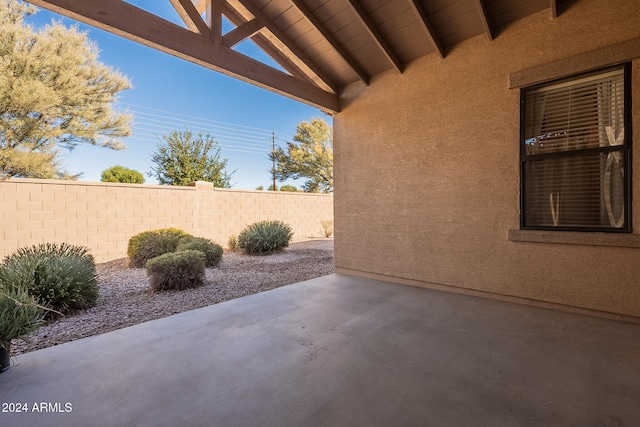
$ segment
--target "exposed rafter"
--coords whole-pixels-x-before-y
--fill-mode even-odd
[[[476,6],[478,10],[485,32],[485,33],[490,41],[493,40],[493,35],[491,25],[489,19],[483,0],[475,0]]]
[[[399,72],[403,73],[403,65],[388,43],[379,31],[377,27],[357,0],[349,0],[347,2],[364,27],[387,58]]]
[[[178,14],[190,30],[199,33],[204,36],[210,37],[211,30],[203,20],[201,15],[191,1],[192,0],[169,0]]]
[[[250,37],[252,41],[277,63],[290,74],[295,77],[315,85],[315,82],[302,70],[293,62],[272,45],[270,41],[259,32]],[[225,3],[223,6],[223,14],[229,21],[237,27],[239,27],[249,22],[255,18],[247,19],[229,5]],[[247,10],[246,14],[251,15]]]
[[[206,18],[208,26],[211,28],[211,37],[214,43],[214,47],[218,47],[222,42],[222,11],[224,0],[206,0]]]
[[[338,96],[309,83],[279,71],[222,45],[215,49],[213,40],[172,23],[121,0],[82,1],[72,0],[28,0],[29,2],[52,11],[127,38],[225,74],[332,112],[339,112],[339,101]]]
[[[442,60],[445,56],[444,49],[440,40],[435,31],[435,30],[419,0],[410,0],[410,5],[415,14],[417,15],[422,26],[434,50],[438,55]]]
[[[299,62],[298,66],[308,69],[309,73],[315,75],[318,79],[313,79],[320,87],[338,93],[338,88],[325,72],[323,71],[299,48],[272,22],[263,14],[259,8],[255,6],[251,0],[236,0],[241,4],[257,19],[262,22],[269,31],[267,33],[263,33],[267,39],[293,62]],[[234,0],[228,2],[233,6]]]
[[[201,15],[205,13],[207,6],[207,0],[193,0],[194,5],[196,8],[199,14]]]
[[[550,5],[552,17],[554,19],[558,17],[558,0],[550,0]]]
[[[254,35],[260,31],[264,26],[261,22],[254,18],[253,20],[244,23],[232,30],[227,33],[223,36],[223,44],[228,47],[232,47],[237,44]]]
[[[368,85],[369,81],[369,77],[362,69],[352,57],[336,39],[324,25],[315,15],[311,9],[301,0],[291,0],[292,3],[310,24],[314,26],[332,46],[333,48],[359,77],[361,81]]]

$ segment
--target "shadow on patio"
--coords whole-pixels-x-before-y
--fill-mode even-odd
[[[29,413],[1,413],[2,426],[174,425],[231,426],[564,426],[640,426],[640,325],[340,275],[332,275],[19,356],[10,370],[0,375],[0,401],[5,409],[9,403],[27,403]],[[61,412],[37,413],[31,410],[42,402]]]

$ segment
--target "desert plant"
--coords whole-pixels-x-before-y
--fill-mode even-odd
[[[333,221],[329,220],[324,220],[320,222],[322,227],[324,237],[329,238],[333,235]]]
[[[183,251],[169,253],[153,258],[146,263],[147,274],[150,278],[151,287],[155,291],[176,290],[180,290],[197,287],[204,284],[205,264],[205,254],[197,250],[187,250]]]
[[[24,289],[38,301],[38,303],[53,310],[46,313],[50,318],[56,311],[62,313],[90,307],[96,304],[98,296],[98,288],[96,277],[95,263],[87,248],[63,244],[43,244],[25,248],[21,248],[11,255],[5,258],[0,266],[0,282],[6,288],[15,290]]]
[[[223,248],[219,245],[207,239],[198,237],[188,237],[181,239],[180,243],[176,249],[177,252],[188,250],[196,250],[202,252],[205,256],[205,266],[210,267],[217,266],[221,261],[223,253]]]
[[[228,238],[227,245],[228,249],[232,252],[234,252],[238,250],[238,242],[237,237],[236,235],[232,235]]]
[[[287,247],[293,235],[291,228],[287,225],[280,221],[262,221],[247,226],[240,234],[238,238],[238,247],[244,250],[246,254],[254,255],[267,254],[277,252]]]
[[[20,288],[10,288],[0,284],[0,350],[4,350],[3,357],[0,357],[0,372],[9,368],[10,362],[9,358],[11,341],[24,336],[30,333],[39,327],[43,322],[43,308],[37,304],[37,300],[24,289]]]
[[[181,230],[174,228],[161,229],[142,232],[130,238],[127,251],[129,259],[129,266],[135,268],[140,268],[145,267],[147,261],[151,259],[166,253],[175,252],[182,239],[186,237],[192,237],[191,235]]]

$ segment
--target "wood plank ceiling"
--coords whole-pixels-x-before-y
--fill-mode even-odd
[[[145,3],[140,0],[26,0],[36,5],[150,46],[223,73],[318,107],[329,113],[339,112],[339,94],[342,87],[359,81],[366,85],[374,75],[391,70],[401,74],[410,61],[432,54],[445,61],[447,54],[458,42],[481,35],[491,40],[500,36],[501,30],[518,20],[548,8],[552,19],[562,12],[560,0],[152,0],[171,4],[183,21],[180,25],[150,13],[135,5]],[[234,46],[249,39],[281,66],[280,71],[234,50]],[[236,27],[223,34],[222,17]]]

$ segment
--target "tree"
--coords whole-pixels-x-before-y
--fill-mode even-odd
[[[333,152],[332,129],[324,120],[317,118],[310,122],[304,121],[298,124],[296,134],[293,138],[295,142],[287,142],[287,150],[279,148],[269,155],[271,160],[275,159],[277,164],[276,175],[279,180],[283,181],[289,178],[297,179],[302,177],[309,178],[303,185],[303,190],[307,192],[321,192],[328,193],[333,191]]]
[[[290,185],[284,185],[280,187],[280,191],[287,192],[297,192],[298,190],[298,188],[294,186]]]
[[[55,22],[36,31],[24,22],[24,17],[33,13],[36,9],[16,0],[0,0],[0,177],[34,177],[43,178],[70,177],[61,169],[59,146],[71,150],[80,143],[84,143],[116,149],[124,148],[119,138],[129,135],[130,116],[115,112],[111,107],[118,93],[130,87],[128,79],[99,61],[97,46],[75,27],[69,28]]]
[[[152,169],[148,176],[155,176],[160,184],[169,185],[187,185],[198,180],[212,182],[215,187],[231,188],[231,175],[236,171],[229,173],[225,171],[228,159],[220,159],[220,149],[211,135],[201,133],[196,136],[190,131],[186,130],[181,132],[175,131],[167,135],[163,135],[158,144],[156,152],[152,153],[152,162],[158,166]]]
[[[101,182],[133,183],[134,184],[143,184],[145,181],[143,174],[136,170],[117,165],[103,171],[101,177]]]

